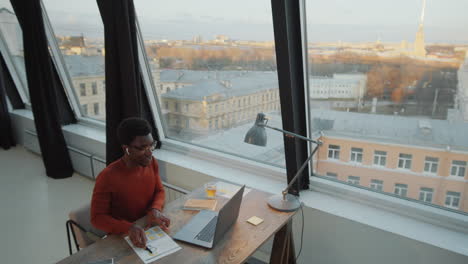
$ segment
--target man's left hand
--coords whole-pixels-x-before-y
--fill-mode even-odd
[[[156,209],[152,209],[148,212],[147,216],[146,225],[147,228],[152,226],[157,225],[161,227],[163,231],[167,232],[169,231],[170,219],[166,217],[163,213]]]

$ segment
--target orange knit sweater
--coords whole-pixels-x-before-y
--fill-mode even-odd
[[[133,222],[146,215],[149,210],[153,208],[161,210],[164,204],[165,195],[162,183],[159,174],[158,165],[153,156],[151,163],[146,167],[142,167],[128,168],[122,159],[115,161],[106,168],[98,175],[94,189],[91,204],[91,222],[95,227],[108,233],[116,234],[127,233]]]

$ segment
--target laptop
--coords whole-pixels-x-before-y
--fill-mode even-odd
[[[231,227],[236,221],[238,217],[241,204],[245,185],[238,190],[219,212],[206,210],[202,210],[196,215],[180,230],[172,238],[207,248],[213,248],[216,244]]]

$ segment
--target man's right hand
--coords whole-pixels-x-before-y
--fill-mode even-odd
[[[146,247],[146,243],[147,241],[144,229],[135,224],[131,226],[129,230],[129,237],[133,245],[140,248],[144,248]]]

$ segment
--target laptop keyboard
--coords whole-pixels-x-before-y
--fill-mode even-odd
[[[215,216],[196,236],[195,239],[196,239],[207,242],[211,242],[213,239],[218,216]]]

